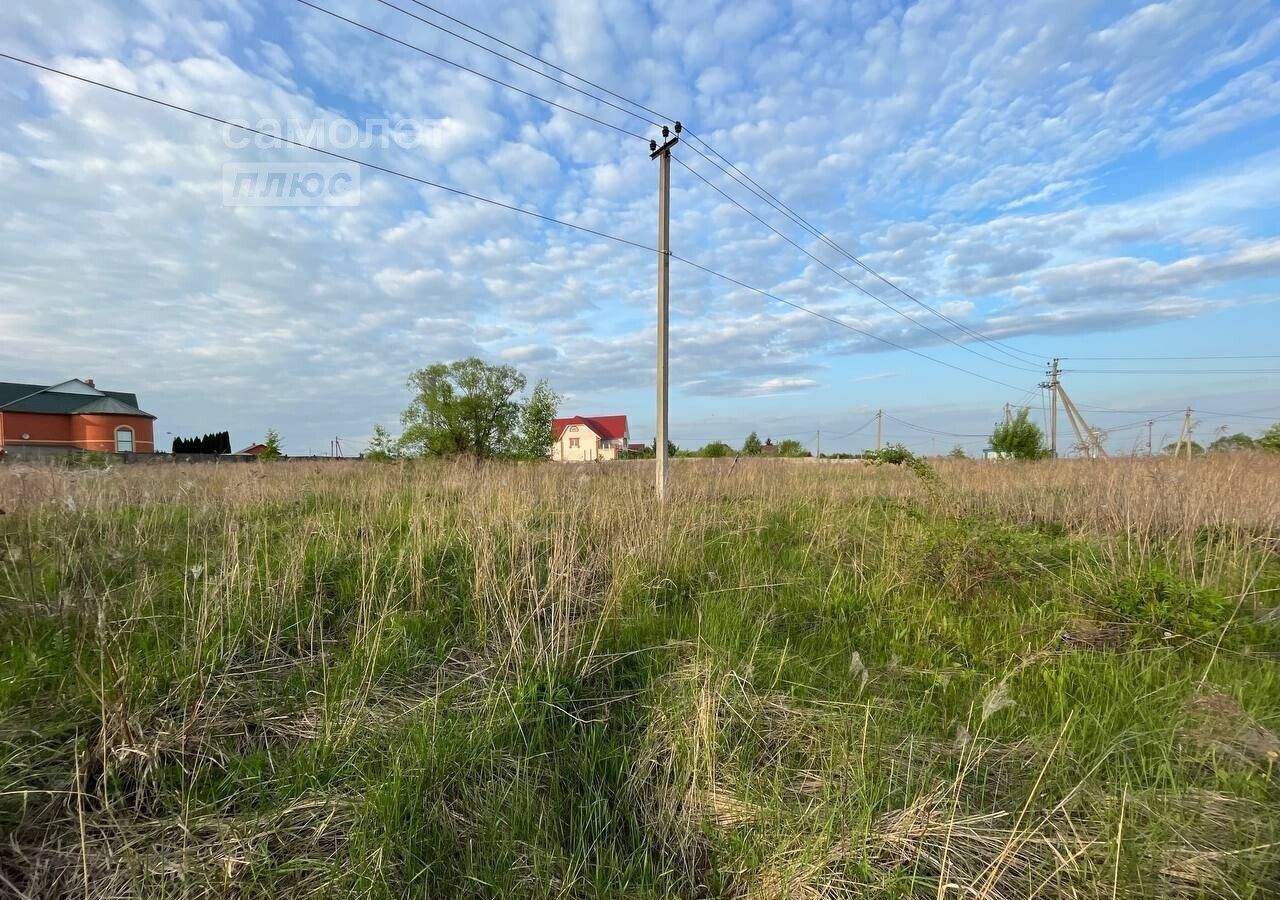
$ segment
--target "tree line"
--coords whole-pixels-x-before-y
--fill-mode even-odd
[[[172,441],[172,453],[177,454],[228,454],[232,452],[229,431],[223,431],[190,438],[176,437]]]

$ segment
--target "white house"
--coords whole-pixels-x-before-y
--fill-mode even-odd
[[[563,462],[575,462],[619,459],[628,448],[629,432],[626,415],[609,415],[605,416],[557,418],[553,420],[553,444],[551,448],[551,460]]]

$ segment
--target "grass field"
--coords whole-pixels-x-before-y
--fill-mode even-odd
[[[939,463],[934,477],[891,466],[677,461],[673,500],[655,510],[648,466],[266,464],[239,466],[143,466],[75,471],[0,466],[0,896],[89,898],[510,897],[534,898],[1277,897],[1280,879],[1280,458],[1229,454],[1199,459],[1017,464]]]

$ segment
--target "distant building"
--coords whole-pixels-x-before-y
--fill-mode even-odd
[[[553,444],[551,448],[551,460],[563,462],[574,462],[618,459],[626,450],[630,441],[626,415],[603,416],[557,418],[553,420]]]
[[[97,389],[93,379],[72,379],[53,385],[43,385],[0,382],[0,449],[21,452],[21,448],[44,448],[50,452],[57,450],[127,453],[154,453],[153,432],[154,416],[141,410],[135,394]]]
[[[236,455],[246,455],[257,456],[264,452],[267,449],[265,444],[261,443],[256,443],[238,451]]]

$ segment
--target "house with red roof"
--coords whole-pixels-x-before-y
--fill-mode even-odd
[[[627,449],[629,440],[628,418],[624,415],[608,415],[604,416],[577,416],[553,419],[553,444],[551,450],[551,459],[555,461],[570,462],[613,460],[620,458]]]

